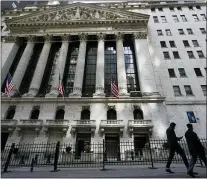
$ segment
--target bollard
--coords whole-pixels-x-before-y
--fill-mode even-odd
[[[133,162],[134,160],[134,153],[135,152],[131,151],[131,158]]]
[[[151,165],[153,166],[147,168],[151,169],[158,169],[155,167],[154,166],[152,155],[151,147],[149,133],[148,135],[149,147],[150,151]]]
[[[33,157],[32,160],[31,165],[30,172],[34,172],[33,171],[35,160]]]
[[[10,163],[13,152],[15,147],[15,143],[12,143],[8,156],[5,164],[3,172],[6,173],[7,172],[11,172],[9,171],[8,171],[8,167]]]
[[[51,172],[57,172],[61,170],[57,170],[58,159],[59,157],[59,152],[60,142],[58,141],[56,145],[55,155],[54,162],[54,170]]]
[[[118,148],[117,157],[117,161],[121,161],[120,150],[120,145],[118,143]]]
[[[47,162],[47,164],[52,162],[50,160],[51,158],[51,154],[49,154],[47,158],[46,164]]]

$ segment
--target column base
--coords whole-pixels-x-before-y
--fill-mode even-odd
[[[28,93],[24,94],[23,97],[35,97],[37,95],[38,91],[38,89],[34,88],[30,88]]]
[[[97,92],[93,94],[93,97],[96,98],[105,98],[106,94],[103,92]]]
[[[142,96],[160,96],[162,95],[158,92],[142,92]]]
[[[26,94],[22,95],[22,98],[34,98],[36,96],[34,94],[30,93],[24,93]]]
[[[119,97],[130,97],[130,94],[128,93],[119,93]]]
[[[71,93],[70,95],[69,93],[69,98],[81,98],[82,94],[78,93]]]
[[[57,91],[53,91],[53,89],[51,92],[46,94],[45,97],[46,98],[51,98],[56,97],[57,98],[59,94]]]

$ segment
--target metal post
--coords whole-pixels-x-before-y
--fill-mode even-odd
[[[105,140],[103,138],[103,166],[102,170],[105,170]]]
[[[33,157],[32,160],[31,165],[30,172],[34,172],[33,171],[35,160]]]
[[[58,141],[56,145],[55,155],[54,162],[54,170],[51,172],[57,172],[61,170],[57,170],[58,159],[59,157],[59,152],[60,142]]]
[[[12,143],[8,156],[5,164],[3,172],[6,173],[7,172],[11,172],[6,170],[8,170],[8,167],[10,163],[13,152],[15,147],[15,143]]]
[[[152,169],[158,169],[154,167],[153,159],[152,156],[152,152],[151,148],[150,139],[149,133],[148,134],[149,147],[150,151],[151,164],[152,166],[147,168]]]

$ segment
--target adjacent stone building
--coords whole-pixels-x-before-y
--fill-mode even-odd
[[[183,136],[186,129],[186,124],[191,122],[200,137],[206,137],[206,9],[205,2],[199,1],[120,1],[108,3],[71,3],[42,5],[37,3],[26,7],[22,9],[8,10],[2,12],[2,28],[1,74],[2,96],[1,100],[2,150],[5,144],[18,143],[48,143],[60,141],[62,143],[71,143],[77,146],[77,150],[82,151],[85,142],[96,143],[106,140],[117,144],[122,141],[134,141],[138,143],[148,136],[152,138],[166,138],[165,132],[170,122],[174,121],[177,125],[176,131],[179,136]],[[14,89],[8,98],[4,93],[7,76],[10,73],[18,91]],[[112,78],[118,88],[119,98],[114,97],[111,92]],[[61,80],[64,88],[64,99],[59,93],[58,88]]]

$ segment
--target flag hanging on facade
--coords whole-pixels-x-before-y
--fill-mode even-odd
[[[63,94],[63,90],[62,81],[59,73],[59,83],[58,90],[61,95],[64,96]]]
[[[8,74],[8,75],[5,88],[5,93],[9,98],[9,93],[12,91],[15,86],[12,80],[12,78],[10,74]]]
[[[115,80],[112,79],[111,82],[111,92],[114,97],[119,98],[118,89],[115,83]]]

